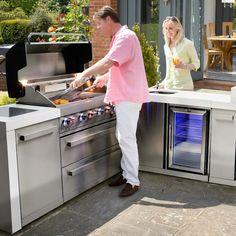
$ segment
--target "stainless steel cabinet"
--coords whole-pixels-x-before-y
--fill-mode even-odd
[[[102,124],[65,136],[61,138],[61,157],[62,167],[63,193],[64,201],[67,201],[103,181],[121,171],[120,166],[121,153],[115,134],[115,121]]]
[[[62,193],[61,172],[60,155],[58,127],[58,119],[46,122],[16,130],[16,142],[19,177],[20,200],[21,206],[22,224],[25,225],[30,222],[63,203]]]
[[[229,111],[225,110],[213,109],[212,112],[212,118],[211,141],[211,149],[210,172],[210,182],[230,184],[236,185],[235,180],[235,154],[236,144],[235,146],[236,138],[236,120],[235,122],[236,115],[236,111]]]
[[[137,134],[137,139],[139,152],[140,162],[140,169],[146,171],[153,171],[155,172],[163,168],[164,162],[164,154],[165,132],[165,109],[166,105],[161,103],[156,103],[152,102],[143,104],[140,114],[138,123]]]

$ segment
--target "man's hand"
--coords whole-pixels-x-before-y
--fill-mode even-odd
[[[93,85],[96,85],[96,87],[100,87],[101,88],[106,84],[107,80],[104,76],[98,76],[100,77],[96,77],[95,82],[94,80]]]
[[[72,82],[71,81],[70,87],[73,88],[77,88],[82,86],[82,85],[89,79],[85,77],[81,74],[83,73],[78,73],[76,76],[75,80]]]

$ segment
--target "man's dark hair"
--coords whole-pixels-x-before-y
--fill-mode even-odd
[[[119,18],[117,14],[113,8],[109,6],[104,6],[95,13],[95,18],[105,19],[107,16],[111,16],[109,17],[116,23],[120,23],[120,22]]]

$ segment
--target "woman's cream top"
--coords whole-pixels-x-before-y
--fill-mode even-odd
[[[191,41],[186,38],[184,38],[172,51],[169,46],[165,44],[164,46],[164,50],[166,58],[166,74],[165,79],[161,82],[161,86],[165,88],[166,89],[172,89],[189,90],[193,90],[193,83],[191,75],[190,70],[185,69],[175,68],[175,65],[173,63],[173,58],[179,58],[183,63],[188,64],[192,64],[194,65],[196,70],[199,68],[200,64],[199,58],[198,58],[196,50],[192,41]]]

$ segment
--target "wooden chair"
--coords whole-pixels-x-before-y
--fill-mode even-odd
[[[204,48],[207,61],[207,69],[212,68],[219,64],[220,62],[221,66],[221,70],[225,69],[224,68],[224,55],[223,51],[211,48],[208,47],[207,33],[206,26],[206,25],[204,25],[203,34]]]
[[[231,22],[223,22],[222,25],[222,35],[227,35],[232,33],[233,27],[233,23]]]
[[[210,22],[209,24],[208,22],[208,28],[209,36],[215,36],[216,35],[215,32],[215,23],[214,22]]]
[[[208,32],[209,34],[207,35],[211,36],[215,36],[216,35],[215,32],[215,23],[214,22],[210,22],[209,24],[208,22]],[[216,48],[215,47],[214,43],[211,43],[212,48]]]

